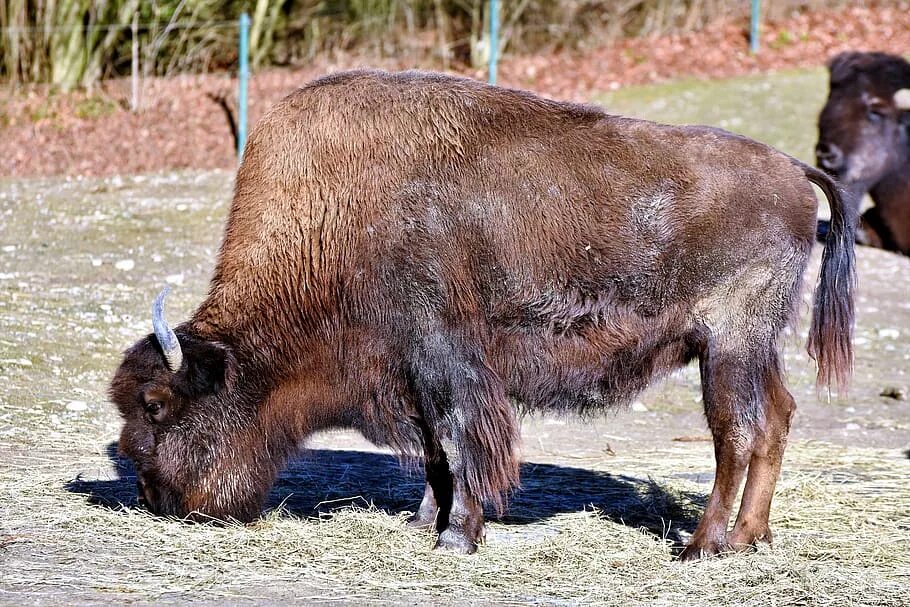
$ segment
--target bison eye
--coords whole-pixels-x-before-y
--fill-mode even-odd
[[[164,419],[166,411],[164,402],[159,400],[150,400],[145,403],[145,410],[152,419],[153,421],[160,422]]]
[[[867,109],[867,119],[870,121],[868,122],[877,123],[881,122],[885,115],[879,110],[874,108]]]

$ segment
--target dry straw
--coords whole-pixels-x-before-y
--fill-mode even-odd
[[[195,525],[155,518],[134,507],[133,480],[127,469],[105,473],[112,450],[72,462],[72,454],[90,452],[90,444],[72,443],[38,460],[23,454],[2,474],[3,590],[9,598],[63,601],[74,591],[94,600],[272,600],[291,597],[362,602],[482,602],[535,604],[888,605],[906,605],[910,583],[910,486],[906,481],[908,459],[892,451],[841,448],[809,443],[792,446],[775,502],[775,546],[754,553],[690,564],[676,562],[673,552],[697,519],[708,485],[686,479],[702,479],[712,466],[704,445],[688,444],[662,451],[565,464],[525,465],[523,486],[503,520],[490,522],[487,542],[475,556],[465,557],[431,551],[433,536],[407,528],[399,509],[420,499],[420,479],[399,469],[391,456],[379,453],[321,450],[291,467],[272,496],[271,509],[260,522],[248,527]],[[95,472],[72,477],[76,468]],[[596,507],[579,507],[588,498]]]

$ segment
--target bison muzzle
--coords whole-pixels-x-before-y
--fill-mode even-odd
[[[294,92],[264,115],[247,144],[209,293],[189,321],[169,329],[160,298],[154,310],[155,331],[128,350],[109,390],[124,421],[119,447],[136,465],[142,499],[154,513],[246,522],[256,518],[278,473],[311,432],[330,427],[353,427],[375,443],[423,457],[427,489],[412,523],[439,531],[438,546],[472,553],[484,536],[483,503],[500,506],[519,479],[517,414],[513,402],[527,410],[593,412],[626,404],[653,379],[697,359],[701,369],[704,409],[715,444],[717,475],[707,507],[683,558],[716,554],[770,540],[769,510],[795,405],[782,380],[778,335],[796,316],[803,274],[813,245],[817,203],[810,181],[821,187],[833,207],[832,229],[824,250],[808,345],[823,384],[846,383],[852,364],[853,216],[830,177],[760,143],[712,128],[667,126],[609,115],[598,108],[546,100],[529,93],[442,75],[356,71],[325,77]],[[726,529],[742,480],[747,482],[734,528]]]

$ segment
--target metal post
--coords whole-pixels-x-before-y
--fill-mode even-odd
[[[138,7],[133,16],[131,28],[131,111],[135,113],[139,110],[140,103],[139,68],[139,54],[138,21],[139,13]]]
[[[751,15],[750,38],[750,53],[757,54],[759,50],[759,35],[760,9],[761,0],[751,0]]]
[[[243,152],[246,140],[247,128],[247,98],[249,74],[249,46],[250,16],[245,12],[240,15],[239,28],[240,32],[239,41],[239,80],[238,103],[237,140],[237,152],[238,160],[242,161]]]
[[[495,85],[497,78],[497,67],[499,44],[499,4],[498,0],[490,0],[490,29],[489,52],[489,63],[488,67],[489,71],[489,83]]]

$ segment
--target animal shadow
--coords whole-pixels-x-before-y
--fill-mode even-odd
[[[543,463],[527,462],[521,465],[521,487],[510,496],[506,512],[501,516],[488,511],[488,518],[508,525],[541,522],[555,515],[595,508],[606,518],[669,540],[678,546],[684,543],[685,535],[693,531],[705,502],[705,496],[700,493],[670,490],[655,481],[582,468]],[[306,451],[302,457],[292,462],[276,481],[266,505],[266,510],[280,509],[296,516],[313,517],[352,506],[373,507],[391,514],[416,510],[423,495],[423,476],[418,464],[409,466],[393,455],[361,451],[317,449]],[[89,503],[114,510],[137,508],[136,475],[130,461],[119,455],[116,442],[107,446],[107,454],[113,465],[117,478],[101,480],[76,479],[66,484],[69,491],[86,496]]]

